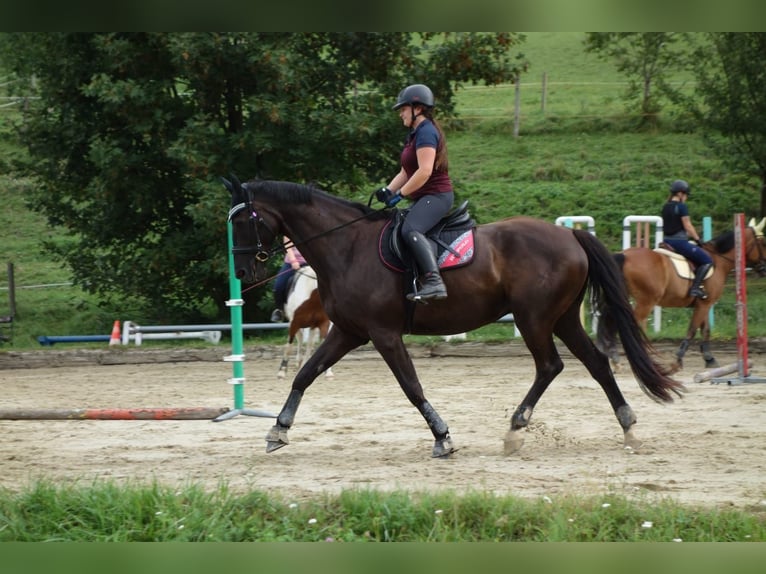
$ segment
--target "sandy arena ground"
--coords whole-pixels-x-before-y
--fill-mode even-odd
[[[693,383],[693,375],[702,369],[699,355],[690,351],[678,379],[688,384],[686,397],[669,405],[659,405],[643,394],[630,374],[618,374],[618,383],[638,416],[636,435],[646,443],[637,453],[622,448],[622,432],[602,391],[576,359],[564,354],[566,367],[539,402],[521,452],[508,458],[501,453],[510,415],[529,387],[534,373],[531,358],[518,342],[509,358],[502,345],[485,354],[478,345],[449,345],[445,356],[412,352],[428,398],[449,425],[458,452],[447,460],[430,459],[433,439],[420,415],[408,402],[377,353],[369,350],[350,355],[335,367],[335,380],[318,379],[306,394],[289,437],[291,445],[266,455],[264,437],[274,420],[268,418],[240,416],[224,421],[56,421],[0,420],[0,486],[15,490],[39,478],[88,484],[96,480],[131,482],[156,480],[173,485],[202,484],[212,489],[224,481],[234,490],[257,489],[297,498],[351,488],[421,491],[428,489],[483,490],[528,497],[613,493],[646,498],[671,498],[688,504],[761,509],[766,505],[766,384],[737,385]],[[233,407],[233,389],[227,382],[232,373],[231,363],[211,360],[167,363],[0,368],[1,408]],[[279,359],[275,356],[246,361],[245,407],[277,413],[288,395],[289,383],[275,379]],[[751,375],[766,375],[766,355],[752,354]],[[736,362],[735,352],[717,354],[720,364]]]

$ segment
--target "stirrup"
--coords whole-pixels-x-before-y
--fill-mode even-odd
[[[406,295],[406,298],[411,301],[422,303],[426,303],[431,300],[442,300],[447,298],[447,292],[442,282],[442,288],[429,292],[426,287],[421,286],[421,290],[416,290]]]
[[[277,308],[272,313],[270,319],[270,321],[276,323],[285,321],[284,320],[284,315],[281,309]]]
[[[696,287],[698,288],[691,288],[688,295],[697,298],[701,300],[705,300],[709,297],[708,296],[705,290],[701,287]]]

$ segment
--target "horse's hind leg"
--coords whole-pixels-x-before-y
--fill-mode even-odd
[[[535,407],[540,398],[552,381],[563,370],[563,363],[559,355],[550,332],[546,333],[541,329],[530,329],[524,316],[515,311],[514,318],[527,346],[532,352],[536,368],[536,375],[532,386],[523,400],[516,409],[511,418],[510,430],[506,434],[504,441],[504,454],[508,456],[515,453],[522,447],[524,440],[522,432],[528,425]]]
[[[636,421],[636,416],[620,391],[609,364],[609,358],[596,347],[588,336],[580,321],[578,313],[569,312],[563,316],[555,326],[554,332],[566,345],[576,358],[580,360],[604,391],[615,413],[617,419],[623,430],[624,436],[624,444],[626,448],[636,449],[641,446],[641,441],[635,438],[632,428]]]

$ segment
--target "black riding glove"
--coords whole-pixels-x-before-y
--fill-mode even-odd
[[[387,187],[384,187],[376,191],[376,198],[379,202],[383,203],[388,207],[392,207],[401,200],[402,196],[398,193],[391,190]]]

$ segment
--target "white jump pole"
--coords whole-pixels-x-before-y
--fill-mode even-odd
[[[735,213],[734,218],[735,252],[736,302],[738,369],[738,376],[729,378],[715,378],[710,381],[714,383],[726,383],[730,385],[749,383],[766,383],[766,379],[749,376],[749,372],[747,322],[747,295],[745,271],[745,246],[744,235],[745,225],[744,213]]]
[[[657,248],[664,238],[663,219],[659,216],[628,215],[623,219],[623,232],[622,249],[624,250],[634,246],[638,247]],[[653,328],[654,332],[659,332],[661,328],[661,306],[655,306],[654,311],[654,321]],[[653,224],[655,227],[655,233],[654,246],[650,247],[648,227]],[[632,244],[632,225],[637,223],[636,244]],[[641,233],[642,223],[645,232]]]

